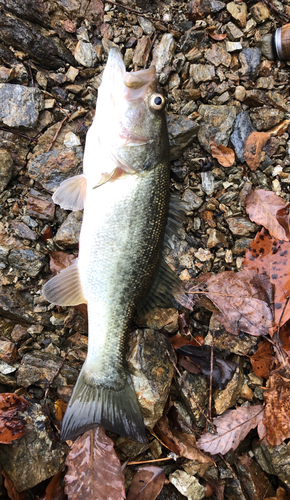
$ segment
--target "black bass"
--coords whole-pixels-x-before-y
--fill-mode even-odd
[[[180,207],[173,208],[167,225],[169,213],[169,147],[165,111],[165,99],[157,90],[155,67],[127,74],[119,49],[111,49],[100,86],[95,117],[87,135],[84,159],[83,174],[64,181],[52,197],[64,209],[79,210],[84,208],[83,222],[80,237],[79,258],[70,266],[46,283],[43,289],[43,296],[52,303],[63,306],[86,303],[88,308],[89,331],[88,354],[77,381],[63,420],[61,440],[71,439],[95,426],[100,426],[124,436],[144,442],[145,432],[139,403],[124,359],[126,334],[135,311],[142,311],[157,305],[170,307],[168,296],[178,280],[162,259],[163,242],[168,243],[180,216]]]

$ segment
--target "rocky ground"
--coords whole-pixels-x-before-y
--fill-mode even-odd
[[[241,271],[245,252],[259,228],[247,216],[244,201],[252,187],[271,190],[289,203],[290,167],[289,126],[290,122],[289,63],[266,59],[261,50],[262,37],[290,19],[290,1],[232,2],[213,0],[183,2],[176,0],[126,1],[124,9],[113,2],[103,3],[99,0],[0,0],[0,293],[0,392],[23,396],[31,403],[26,413],[26,435],[10,444],[0,444],[0,463],[19,493],[25,491],[30,500],[43,497],[49,479],[59,471],[69,450],[68,444],[60,444],[57,431],[85,355],[87,343],[87,325],[84,308],[61,308],[48,304],[41,296],[42,286],[52,274],[68,265],[77,255],[82,212],[66,212],[52,202],[52,194],[63,180],[81,172],[85,137],[92,120],[102,74],[110,47],[117,46],[122,50],[127,70],[137,70],[155,63],[162,90],[167,99],[168,120],[172,165],[171,190],[189,203],[190,210],[166,260],[184,282],[206,272]],[[215,458],[215,465],[198,466],[189,458],[172,459],[156,434],[156,423],[173,402],[178,418],[169,413],[171,423],[177,419],[183,431],[201,433],[205,426],[205,418],[196,403],[206,412],[210,396],[214,415],[219,415],[236,405],[263,404],[265,380],[253,373],[249,357],[256,351],[260,338],[242,333],[237,336],[229,335],[206,308],[195,307],[192,313],[174,309],[153,311],[143,322],[136,318],[129,338],[128,361],[137,393],[142,391],[141,404],[149,440],[145,447],[113,435],[119,459],[142,462],[152,460],[165,469],[167,481],[157,499],[171,500],[213,498],[228,498],[236,500],[256,500],[273,496],[279,486],[290,490],[290,448],[287,441],[276,447],[261,445],[253,430],[236,450]],[[176,359],[169,339],[178,332],[212,346],[211,330],[215,330],[215,344],[235,366],[231,380],[223,387],[209,391],[209,381],[201,375],[190,375],[181,365],[177,374],[171,360]],[[244,149],[246,138],[254,131],[271,131],[271,138],[262,154],[259,168],[252,172],[245,162]],[[232,147],[236,160],[230,168],[223,168],[211,154],[211,137],[217,144]],[[125,470],[125,486],[129,489],[136,467],[130,464]],[[6,488],[0,483],[1,498],[7,498]],[[181,377],[185,380],[195,399],[190,398]],[[192,477],[198,485],[192,491]]]

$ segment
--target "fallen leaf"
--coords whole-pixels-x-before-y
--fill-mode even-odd
[[[4,475],[4,485],[7,491],[8,497],[9,495],[10,500],[25,500],[26,498],[26,491],[19,493],[18,492],[15,487],[12,481],[9,476],[5,471],[3,468],[2,473],[3,477]]]
[[[54,275],[58,273],[63,269],[64,269],[72,264],[72,262],[76,259],[75,255],[64,252],[58,251],[54,251],[50,252],[50,269],[51,271]]]
[[[264,392],[264,399],[266,403],[263,422],[267,430],[267,440],[270,445],[277,446],[281,444],[286,439],[290,437],[290,380],[288,380],[278,374],[273,374],[267,382],[267,388]]]
[[[210,33],[208,33],[211,38],[217,41],[221,41],[225,39],[227,35],[226,33],[222,34],[221,33],[219,34],[215,33],[215,34],[208,32]]]
[[[180,447],[176,443],[173,435],[169,425],[168,419],[164,414],[157,422],[154,427],[154,434],[160,441],[165,447],[174,453],[179,456],[181,452]]]
[[[65,474],[63,467],[51,480],[48,485],[47,484],[46,491],[45,500],[65,500],[66,496],[64,491],[64,487],[62,483],[63,482],[64,472]]]
[[[282,344],[283,350],[288,354],[286,355],[290,356],[290,325],[288,321],[287,323],[282,326],[280,330],[280,339]]]
[[[19,411],[23,411],[29,404],[24,398],[19,397],[12,393],[2,393],[0,396],[0,444],[8,444],[24,435],[26,431],[24,418],[19,415]]]
[[[225,167],[230,167],[234,164],[235,160],[235,154],[233,150],[223,145],[218,146],[214,139],[212,134],[210,134],[210,141],[211,153],[214,158],[216,158],[219,164]]]
[[[207,279],[206,283],[202,282],[201,289],[220,312],[214,315],[218,321],[223,324],[227,331],[232,334],[237,335],[241,331],[256,336],[268,334],[268,330],[272,326],[273,316],[272,308],[273,296],[273,290],[270,282],[269,277],[260,275],[256,272],[245,270],[240,272],[227,271],[211,276]],[[186,291],[189,293],[198,290],[198,286]]]
[[[289,216],[290,210],[290,204],[288,204],[277,211],[276,216],[278,222],[283,228],[285,230],[286,236],[288,239],[289,241],[290,237],[290,220]]]
[[[288,241],[285,230],[277,219],[277,213],[280,209],[285,208],[285,202],[271,191],[266,191],[262,189],[252,190],[245,200],[246,206],[246,210],[249,215],[250,220],[262,225],[267,229],[272,236],[280,240]]]
[[[186,338],[179,334],[175,334],[172,338],[170,338],[171,345],[176,349],[183,346],[184,345],[191,345],[198,346],[201,344],[196,340],[194,339],[190,340],[186,339]]]
[[[226,411],[223,415],[213,419],[213,422],[216,427],[216,435],[209,432],[203,434],[197,442],[198,447],[207,452],[214,455],[219,453],[223,455],[227,453],[231,449],[235,450],[243,439],[245,438],[251,429],[255,428],[263,417],[263,405],[255,405],[257,406],[241,407],[232,410]]]
[[[274,497],[268,497],[263,500],[289,500],[289,497],[287,495],[285,490],[281,487],[279,487],[276,492],[276,496]]]
[[[247,138],[245,143],[244,154],[247,164],[252,171],[255,171],[259,167],[260,163],[261,153],[264,146],[269,139],[271,134],[264,132],[258,132],[254,131]]]
[[[199,369],[200,372],[204,374],[208,381],[210,380],[211,372],[211,347],[207,345],[199,347],[188,345],[186,345],[176,350],[178,351],[176,352],[183,355],[188,356]],[[231,379],[237,367],[236,363],[232,361],[227,361],[220,358],[216,355],[216,350],[214,350],[213,363],[212,375],[212,379],[213,385],[219,389],[219,390],[223,390],[227,384]]]
[[[60,399],[58,399],[54,404],[56,415],[57,420],[62,421],[63,419],[63,417],[67,407],[67,403],[66,403]]]
[[[103,428],[98,427],[86,432],[74,443],[67,457],[66,462],[68,469],[65,478],[65,492],[68,496],[68,500],[78,500],[81,498],[87,499],[88,498],[102,500],[125,500],[124,478],[120,462],[114,450],[114,444],[112,440],[108,438]]]
[[[133,480],[127,495],[127,500],[155,500],[161,491],[164,484],[165,478],[165,473],[163,469],[159,467],[153,466],[146,466],[139,468],[133,479]]]
[[[268,378],[270,366],[274,353],[272,345],[266,340],[259,344],[259,346],[255,354],[250,357],[251,362],[254,374],[259,377]]]
[[[263,229],[257,235],[246,252],[243,264],[244,269],[255,270],[261,274],[269,276],[271,283],[275,286],[274,299],[274,316],[275,324],[278,325],[284,308],[287,297],[290,295],[290,275],[288,271],[290,250],[290,243],[285,241],[278,241],[269,235],[267,230]],[[290,317],[290,302],[288,302],[281,321],[281,326],[287,322]]]

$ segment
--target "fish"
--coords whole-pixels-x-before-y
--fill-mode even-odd
[[[61,433],[61,440],[73,439],[93,427],[101,426],[105,429],[144,443],[146,439],[142,413],[125,360],[127,333],[135,313],[142,314],[156,305],[171,308],[173,291],[178,289],[180,280],[164,261],[164,249],[172,244],[172,236],[180,226],[184,207],[175,200],[170,201],[170,166],[169,143],[165,110],[166,100],[158,88],[155,66],[134,72],[127,72],[120,51],[116,48],[111,48],[99,88],[95,116],[87,134],[84,154],[83,173],[63,181],[53,195],[53,201],[65,209],[74,210],[84,209],[79,245],[79,256],[72,264],[48,281],[43,287],[42,294],[47,301],[62,306],[73,306],[86,303],[88,312],[88,352],[75,386],[64,416]]]

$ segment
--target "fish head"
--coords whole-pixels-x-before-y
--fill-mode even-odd
[[[148,69],[132,72],[127,72],[119,49],[114,48],[110,50],[107,63],[103,73],[102,82],[99,89],[96,113],[90,137],[99,142],[100,148],[105,156],[110,158],[115,166],[128,173],[141,173],[151,169],[163,160],[169,157],[169,150],[165,111],[165,98],[157,89],[156,70],[153,65]]]

